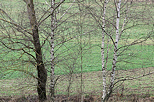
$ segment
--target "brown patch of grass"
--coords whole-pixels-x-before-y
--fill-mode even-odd
[[[113,95],[109,98],[109,102],[152,102],[154,101],[154,97],[146,96],[146,93],[145,95],[135,94],[127,95],[120,97],[119,97],[114,94],[115,95]],[[29,96],[25,97],[25,96],[13,98],[9,97],[11,98],[7,97],[0,97],[0,102],[39,102],[38,97],[36,95],[33,95]],[[68,97],[67,95],[56,95],[55,97],[55,101],[58,102],[79,102],[81,101],[81,97],[80,95],[76,95]],[[83,97],[83,102],[101,102],[101,96],[99,95],[88,95]],[[51,102],[50,100],[50,96],[48,96],[48,100],[45,102]]]
[[[154,93],[154,76],[152,73],[151,75],[143,77],[138,79],[126,81],[124,83],[120,83],[115,86],[116,87],[111,98],[110,99],[112,100],[127,100],[129,101],[134,99],[134,101],[136,96],[140,98],[136,98],[136,100],[138,99],[142,101],[147,100],[142,98],[148,97],[147,101],[148,100],[153,100]],[[5,100],[3,98],[7,100],[13,100],[15,96],[16,97],[15,99],[19,98],[24,97],[27,99],[24,100],[30,100],[26,97],[29,97],[31,101],[31,97],[37,95],[36,87],[37,83],[37,81],[31,78],[24,78],[22,79],[2,80],[0,80],[0,88],[1,86],[0,92],[1,100]],[[79,74],[73,74],[72,77],[70,89],[69,94],[68,93],[69,77],[71,76],[67,75],[61,75],[58,81],[57,81],[55,93],[56,93],[57,100],[62,100],[69,99],[73,101],[71,102],[76,102],[72,100],[76,100],[80,99],[81,89],[81,75]],[[102,93],[101,95],[102,89],[102,74],[101,70],[96,72],[89,72],[83,73],[82,77],[83,79],[83,90],[84,99],[87,100],[100,100]],[[149,67],[151,68],[141,68],[130,70],[120,70],[116,71],[116,79],[120,78],[137,77],[144,74],[154,71],[154,67]],[[124,90],[123,95],[119,96],[117,95],[118,93],[122,94],[121,88],[124,87]],[[48,81],[47,88],[47,93],[49,93],[49,83]],[[108,78],[110,75],[110,70],[108,73]],[[108,82],[111,79],[107,78]],[[91,102],[89,101],[84,101],[87,102]],[[38,98],[33,98],[36,99]]]

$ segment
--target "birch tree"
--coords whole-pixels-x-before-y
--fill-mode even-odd
[[[89,8],[88,10],[100,28],[101,30],[102,40],[101,46],[102,66],[102,86],[103,84],[102,91],[102,102],[103,102],[107,101],[115,88],[115,86],[119,81],[115,74],[116,70],[118,70],[117,67],[118,57],[120,57],[126,51],[128,47],[141,43],[145,41],[151,37],[151,34],[148,34],[144,36],[146,37],[136,38],[136,39],[125,46],[125,45],[119,47],[119,42],[121,38],[121,36],[124,36],[123,33],[125,31],[139,25],[149,25],[149,22],[148,24],[143,22],[141,23],[137,23],[140,22],[144,17],[146,18],[147,16],[150,20],[151,15],[149,16],[144,13],[145,12],[141,13],[144,14],[142,16],[135,12],[139,12],[134,9],[133,8],[132,2],[123,1],[119,0],[110,1],[110,0],[99,1],[95,0],[95,2],[99,9],[91,7],[86,7]],[[108,69],[110,67],[108,63],[109,63],[108,59],[110,55],[109,56],[109,51],[112,52],[113,50],[113,56],[112,63],[111,72],[105,70]],[[136,15],[134,16],[132,15],[136,13]],[[150,33],[152,29],[148,31]],[[122,15],[122,18],[119,17]],[[133,25],[130,24],[133,22]],[[109,74],[110,76],[109,78],[108,76]],[[147,7],[146,5],[145,8]],[[109,41],[108,39],[109,37]],[[111,44],[112,42],[112,46]],[[113,45],[113,49],[112,47]]]
[[[118,51],[117,53],[118,49],[117,51],[118,47],[118,43],[120,38],[119,32],[119,28],[120,16],[120,10],[121,0],[119,0],[118,4],[116,1],[117,0],[114,1],[115,3],[117,16],[116,14],[116,36],[114,44],[114,48],[113,61],[112,66],[111,79],[109,89],[108,95],[110,96],[111,92],[112,93],[114,85],[115,77],[115,73],[117,60]]]
[[[51,100],[54,102],[54,91],[55,89],[54,88],[55,84],[54,79],[55,81],[54,74],[54,31],[56,24],[55,25],[56,21],[56,15],[54,14],[57,14],[53,12],[55,4],[55,0],[51,0],[50,3],[51,1],[51,14],[52,12],[51,17],[51,37],[50,42],[51,46],[50,44],[51,50],[50,52],[51,56],[51,76],[50,74],[51,78],[50,91],[51,96]]]
[[[67,20],[69,17],[65,19],[64,16],[67,14],[68,10],[70,10],[75,1],[75,0],[71,3],[73,4],[69,6],[62,15],[57,18],[57,14],[62,12],[60,12],[61,9],[60,8],[61,4],[66,0],[62,0],[59,2],[54,1],[56,0],[50,0],[50,5],[46,0],[46,4],[50,6],[49,7],[51,11],[50,15],[51,19],[51,27],[50,42],[50,46],[51,50],[50,48],[51,61],[50,59],[51,63],[50,80],[51,81],[50,86],[50,91],[51,101],[55,102],[53,101],[55,101],[55,86],[56,82],[57,78],[56,80],[54,73],[55,75],[54,69],[55,71],[55,66],[56,62],[54,61],[57,56],[55,56],[55,51],[54,53],[55,46],[55,42],[54,42],[56,31],[61,31],[61,29],[57,28],[64,22],[62,21],[60,21],[64,18],[64,21]],[[63,43],[68,42],[63,40],[65,40],[65,36],[63,39],[58,45],[61,44],[65,44]],[[69,41],[70,40],[74,38],[71,38],[67,41]],[[48,18],[43,19],[45,20]],[[48,15],[47,17],[49,17]],[[60,49],[59,47],[58,49]]]
[[[102,18],[102,44],[101,49],[102,63],[102,67],[103,81],[103,93],[102,100],[104,100],[106,95],[106,70],[105,65],[104,52],[104,44],[105,30],[105,16],[106,10],[106,6],[108,2],[108,0],[105,0],[104,3],[103,13]]]

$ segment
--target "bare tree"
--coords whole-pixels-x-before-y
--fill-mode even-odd
[[[90,5],[89,7],[87,6],[88,9],[90,13],[102,31],[102,42],[101,49],[102,63],[102,67],[103,89],[102,100],[103,102],[107,101],[115,88],[115,83],[117,84],[115,80],[119,80],[118,79],[115,74],[117,67],[118,57],[122,56],[124,52],[125,51],[126,51],[128,47],[141,43],[145,41],[151,37],[151,33],[146,35],[145,36],[145,37],[138,38],[125,46],[125,44],[122,48],[122,46],[118,47],[119,43],[119,41],[121,41],[124,31],[127,31],[125,30],[130,29],[139,25],[149,25],[149,23],[140,22],[140,20],[144,18],[148,18],[151,20],[152,15],[148,16],[145,12],[142,12],[143,15],[141,16],[140,14],[136,14],[136,18],[133,14],[138,11],[134,10],[131,2],[123,1],[119,0],[118,2],[117,0],[111,1],[106,0],[102,1],[99,1],[95,0],[96,6],[97,4],[99,8],[100,6],[100,9],[92,8],[94,7]],[[113,51],[113,55],[112,66],[110,74],[107,72],[106,73],[106,68],[107,70],[109,66],[106,64],[110,63],[108,61],[109,51]],[[108,75],[109,74],[110,76],[110,81],[107,81],[106,79]],[[129,24],[133,22],[135,24],[131,26]],[[152,30],[152,29],[148,31],[151,32]],[[97,9],[99,11],[96,13]],[[107,39],[105,38],[109,38],[109,40]],[[145,8],[147,7],[146,5]],[[100,13],[98,12],[101,11]],[[142,16],[145,15],[144,17]],[[122,16],[121,18],[119,17]],[[112,42],[112,46],[111,44]],[[110,45],[110,49],[109,47]]]
[[[33,41],[34,41],[33,43],[35,48],[35,52],[37,65],[38,77],[38,84],[37,89],[39,97],[39,100],[42,101],[46,100],[47,99],[46,96],[46,89],[47,73],[45,67],[43,63],[42,54],[40,42],[39,37],[38,30],[38,26],[37,19],[36,19],[34,7],[33,0],[28,0],[24,1],[26,2],[28,14],[29,15],[29,19],[32,30]]]
[[[24,0],[28,9],[24,12],[22,17],[19,21],[10,17],[3,9],[0,9],[0,31],[3,35],[0,35],[0,49],[4,50],[4,54],[11,52],[18,54],[18,58],[7,60],[9,62],[10,60],[10,68],[7,67],[6,70],[20,71],[33,77],[37,80],[37,90],[39,97],[39,101],[44,101],[47,99],[46,94],[46,90],[47,72],[50,72],[50,79],[49,92],[51,97],[51,101],[55,102],[55,96],[57,81],[61,75],[55,75],[55,73],[66,74],[66,78],[65,85],[68,96],[69,98],[71,95],[73,84],[77,83],[73,81],[79,80],[76,82],[79,82],[78,87],[75,87],[79,94],[82,102],[84,101],[84,94],[86,89],[84,85],[85,77],[83,72],[85,67],[90,66],[89,70],[93,70],[91,65],[86,65],[85,60],[89,61],[89,56],[92,56],[90,49],[94,46],[99,46],[101,53],[100,55],[102,59],[99,59],[102,63],[100,70],[102,70],[102,86],[101,90],[102,94],[102,102],[106,102],[117,87],[118,83],[139,78],[153,73],[154,72],[147,73],[135,78],[128,77],[118,77],[116,73],[120,68],[118,64],[122,61],[129,63],[129,58],[134,56],[126,53],[131,48],[131,46],[142,43],[150,38],[153,32],[153,27],[149,28],[148,33],[146,33],[142,36],[138,36],[133,39],[129,40],[130,34],[124,33],[128,30],[129,31],[134,27],[142,25],[152,25],[153,16],[152,16],[146,12],[148,6],[144,5],[141,6],[146,8],[142,11],[136,11],[137,7],[133,6],[134,2],[130,2],[118,0],[96,0],[92,1],[88,0],[71,0],[64,3],[65,0],[58,1],[52,0],[46,0],[42,3],[38,2],[36,3],[31,0]],[[99,45],[91,44],[90,39],[94,40],[97,36],[97,40],[101,40],[101,44],[100,42]],[[29,70],[30,69],[35,70],[36,67],[37,74],[36,74]],[[30,64],[28,69],[24,69],[27,63]],[[87,58],[83,55],[88,52],[90,52]],[[66,6],[61,4],[70,3]],[[22,62],[19,66],[17,62]],[[0,78],[3,73],[0,72]],[[73,75],[78,72],[80,74]],[[76,5],[72,7],[73,3]],[[100,67],[98,64],[97,67]],[[21,64],[22,66],[20,69]],[[3,71],[4,69],[0,70]]]
[[[54,89],[55,85],[54,70],[54,32],[55,34],[54,30],[56,26],[56,13],[53,12],[53,11],[55,7],[55,0],[51,0],[50,3],[51,1],[51,14],[52,12],[51,19],[51,38],[50,42],[51,46],[50,44],[51,48],[51,52],[50,50],[51,56],[51,83],[50,88],[51,100],[54,102],[54,93],[55,87]]]
[[[24,45],[24,47],[20,47],[16,46],[17,47],[10,46],[6,43],[2,41],[1,42],[5,48],[12,50],[23,52],[28,55],[32,57],[35,61],[36,62],[31,62],[35,64],[38,72],[37,75],[38,75],[37,79],[38,81],[37,90],[40,102],[41,101],[43,101],[47,99],[46,94],[46,89],[47,73],[44,64],[42,56],[42,52],[41,48],[39,35],[38,28],[38,24],[35,13],[34,7],[33,0],[25,0],[25,2],[27,6],[27,11],[29,19],[30,25],[30,31],[24,30],[24,28],[18,24],[12,19],[8,15],[5,11],[1,10],[4,12],[2,14],[9,18],[9,21],[2,18],[1,17],[1,21],[5,22],[9,24],[11,24],[12,30],[16,30],[20,32],[28,38],[30,39],[26,41],[30,41],[33,44],[34,48],[30,46],[25,43],[20,41],[20,40],[24,40],[26,39],[22,38],[16,36],[12,34],[12,35],[10,34],[6,35],[6,39],[8,35],[11,42],[12,41],[12,44],[17,44]],[[34,50],[35,56],[29,52],[25,51],[28,49]],[[16,41],[14,41],[11,39],[16,39]],[[26,35],[27,32],[30,35]],[[25,73],[29,73],[30,74],[29,72],[25,72]],[[30,37],[31,35],[32,39]],[[32,74],[31,74],[32,76],[34,75]]]
[[[106,95],[106,70],[105,66],[104,53],[104,49],[105,41],[104,43],[105,33],[105,20],[106,8],[108,1],[109,0],[105,0],[104,3],[103,13],[102,18],[102,42],[101,49],[102,63],[102,67],[103,81],[103,95],[102,97],[103,101]]]
[[[2,23],[1,22],[1,27],[5,28],[4,27],[4,24],[9,25],[11,29],[6,28],[0,31],[5,35],[1,36],[1,43],[4,47],[5,48],[11,51],[17,51],[18,53],[22,53],[19,57],[19,61],[23,56],[23,55],[27,54],[29,59],[25,59],[24,58],[25,62],[33,64],[37,69],[37,73],[38,77],[37,77],[32,73],[23,69],[11,69],[9,70],[20,71],[31,76],[32,76],[37,79],[38,83],[37,87],[37,91],[39,96],[39,100],[42,101],[46,100],[47,99],[46,94],[46,86],[47,76],[47,72],[45,68],[44,57],[42,51],[42,49],[44,45],[48,40],[49,36],[50,37],[51,57],[51,72],[52,70],[51,79],[52,77],[51,82],[53,86],[51,87],[52,95],[53,97],[54,95],[54,84],[55,86],[54,79],[55,81],[54,76],[54,31],[56,22],[54,12],[65,0],[63,0],[56,5],[52,2],[51,1],[51,5],[48,10],[45,11],[44,14],[43,13],[38,21],[38,19],[37,15],[35,12],[34,4],[33,0],[24,0],[25,4],[26,2],[27,9],[27,13],[24,14],[28,14],[29,22],[30,28],[29,26],[21,25],[23,23],[27,24],[25,22],[21,21],[22,22],[20,25],[20,22],[15,22],[4,10],[0,9],[1,11],[1,15],[2,15],[0,19]],[[40,38],[40,34],[42,31],[48,33],[40,28],[39,28],[51,15],[51,34],[47,35],[43,42],[39,39],[43,39],[41,34],[41,38]],[[11,31],[12,29],[13,33],[11,34],[7,31]],[[49,15],[48,12],[50,10],[51,8],[51,11]],[[6,43],[10,41],[12,43]],[[16,34],[19,33],[18,35]],[[4,40],[5,38],[5,42]],[[32,57],[32,61],[31,59]]]

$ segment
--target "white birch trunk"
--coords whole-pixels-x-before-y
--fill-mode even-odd
[[[115,1],[116,5],[117,14],[116,21],[116,38],[114,44],[115,42],[114,50],[113,61],[112,66],[111,79],[110,84],[109,93],[111,93],[114,86],[113,87],[115,78],[115,73],[117,58],[117,51],[119,39],[120,35],[119,37],[119,28],[120,14],[120,10],[121,0],[118,1],[120,2],[116,3]]]
[[[51,79],[50,90],[51,98],[52,102],[54,102],[54,98],[55,84],[54,68],[54,31],[56,22],[55,19],[55,14],[54,12],[51,16],[51,33],[50,38],[51,36],[50,40],[50,44],[51,50],[50,49],[51,59],[51,77],[50,75]],[[51,7],[52,5],[51,10],[51,14],[53,12],[55,3],[55,0],[51,0]]]
[[[105,0],[104,3],[104,7],[102,21],[102,42],[101,49],[102,63],[102,67],[103,81],[103,89],[102,102],[105,98],[106,94],[106,70],[105,66],[104,53],[104,47],[105,41],[104,43],[105,31],[105,16],[106,10],[106,6],[108,2],[109,1]]]

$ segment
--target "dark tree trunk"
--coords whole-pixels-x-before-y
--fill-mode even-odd
[[[31,27],[33,35],[32,34],[33,38],[33,43],[35,48],[36,60],[37,64],[38,78],[38,84],[37,88],[39,99],[41,102],[47,99],[46,96],[46,87],[47,73],[43,62],[41,49],[39,37],[38,30],[38,26],[36,18],[35,13],[34,7],[33,0],[25,0],[25,1],[27,5],[27,9],[29,17]]]

